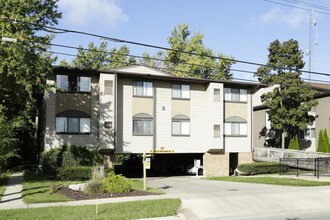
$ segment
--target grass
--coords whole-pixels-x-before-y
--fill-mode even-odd
[[[4,174],[0,174],[0,202],[2,197],[2,196],[5,191],[7,182],[9,177],[10,176],[6,173],[2,173]]]
[[[50,184],[55,183],[58,185],[62,185],[66,186],[72,184],[79,183],[79,181],[53,181],[48,179],[50,178],[42,174],[36,174],[32,172],[25,172],[24,176],[24,180],[22,193],[23,201],[28,204],[35,203],[61,202],[72,201],[72,199],[58,193],[50,194]],[[143,191],[143,181],[139,180],[132,180],[132,190],[138,190]],[[148,187],[147,188],[147,192],[150,192],[160,194],[164,194],[164,192],[160,190]]]
[[[143,191],[143,180],[132,180],[132,189],[135,190]],[[159,194],[163,194],[165,193],[161,190],[149,187],[147,187],[147,192],[150,192]]]
[[[228,176],[224,177],[210,177],[206,179],[213,180],[223,181],[240,182],[250,183],[265,184],[277,185],[290,186],[311,187],[314,186],[329,186],[330,182],[315,181],[300,179],[291,178],[271,177],[251,177],[231,176]]]
[[[51,194],[49,191],[50,187],[49,186],[54,182],[59,185],[67,185],[72,184],[78,182],[66,181],[53,181],[48,179],[50,178],[42,174],[37,174],[30,172],[25,172],[24,175],[24,180],[22,193],[23,201],[28,204],[33,203],[59,202],[71,201],[71,199],[67,197],[60,194],[56,193]]]
[[[45,219],[49,220],[56,219],[64,219],[68,220],[79,219],[128,219],[151,218],[176,215],[178,208],[182,202],[178,199],[163,199],[159,200],[154,200],[130,202],[105,204],[99,205],[98,210],[98,215],[96,215],[96,205],[80,206],[70,206],[53,207],[41,208],[25,209],[3,210],[0,211],[0,219],[32,219],[36,220],[41,219]]]

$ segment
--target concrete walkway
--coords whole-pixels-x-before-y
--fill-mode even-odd
[[[4,193],[1,200],[0,205],[0,209],[8,209],[23,208],[27,208],[27,205],[23,202],[21,193],[22,191],[23,173],[14,173],[10,177]]]

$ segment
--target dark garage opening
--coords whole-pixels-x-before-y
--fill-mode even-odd
[[[230,175],[234,174],[234,172],[238,165],[238,153],[230,153],[229,162],[229,173]]]
[[[188,154],[152,154],[151,159],[151,168],[147,172],[147,176],[170,176],[191,175],[186,171],[193,167],[195,158],[196,159],[200,160],[202,166],[203,164],[203,153],[192,153]],[[130,159],[123,162],[123,164],[119,166],[115,166],[116,173],[120,173],[127,177],[133,177],[138,178],[142,177],[143,168],[142,161],[142,155],[131,155]]]

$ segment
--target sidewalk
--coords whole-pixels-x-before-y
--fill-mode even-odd
[[[16,173],[11,175],[7,184],[6,189],[2,197],[0,204],[0,209],[8,209],[23,208],[27,208],[27,205],[23,202],[21,193],[22,189],[23,175],[23,173]]]

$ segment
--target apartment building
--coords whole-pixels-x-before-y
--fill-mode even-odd
[[[237,164],[252,161],[252,96],[262,85],[255,83],[247,83],[231,81],[222,81],[191,78],[181,78],[155,69],[142,66],[130,66],[106,71],[96,70],[85,70],[57,67],[52,75],[48,76],[47,83],[54,86],[45,95],[44,149],[48,150],[52,148],[71,144],[84,146],[97,149],[107,157],[110,163],[114,154],[140,154],[147,153],[152,155],[152,169],[156,172],[163,173],[176,167],[181,166],[183,170],[196,159],[201,159],[205,175],[228,175]]]
[[[310,110],[309,114],[317,117],[312,125],[307,125],[306,129],[300,131],[298,137],[301,151],[302,150],[314,152],[317,150],[317,144],[319,131],[326,128],[329,133],[330,129],[330,113],[329,109],[330,97],[330,84],[311,83],[311,87],[319,93],[313,97],[320,103],[315,107]],[[253,96],[253,145],[256,147],[270,147],[274,146],[275,139],[275,135],[271,129],[270,121],[268,119],[267,108],[263,106],[260,98],[262,94],[272,91],[272,87],[267,88],[263,88],[257,91]]]

